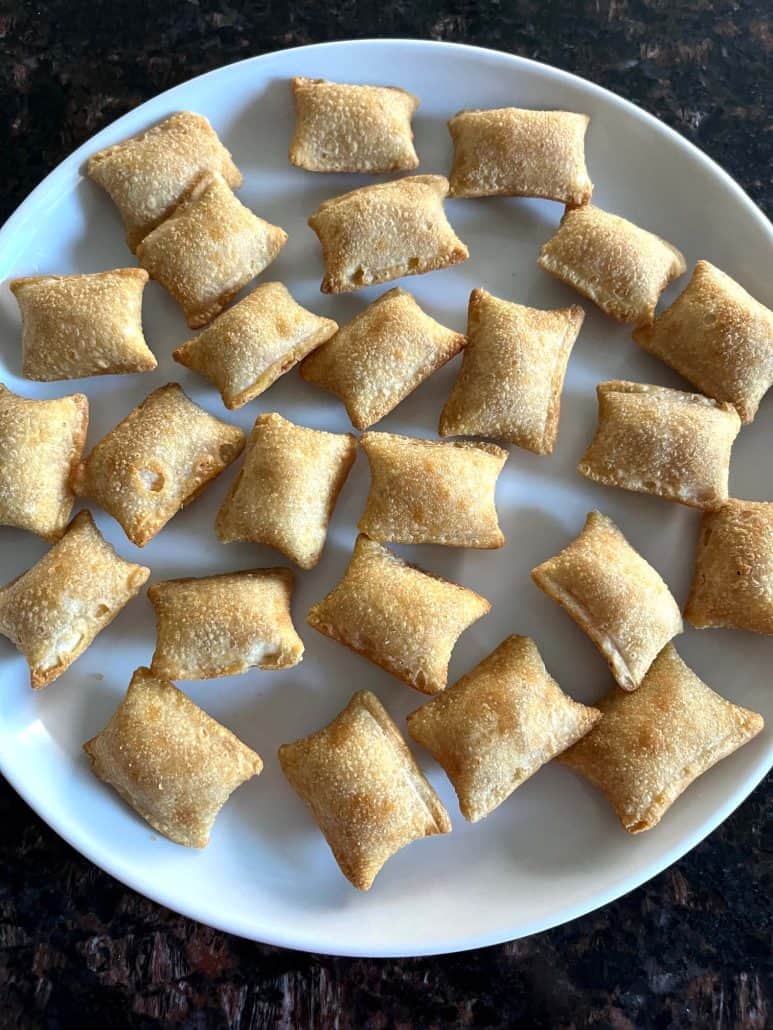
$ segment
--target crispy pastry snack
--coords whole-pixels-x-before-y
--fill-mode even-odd
[[[65,528],[73,505],[74,497],[69,484],[70,475],[80,459],[86,438],[89,414],[88,401],[85,395],[79,394],[48,400],[29,399],[16,395],[0,383],[0,524],[25,529],[53,541],[60,537]]]
[[[417,97],[401,88],[345,84],[297,76],[291,81],[296,113],[295,133],[289,150],[289,159],[295,166],[316,172],[349,172],[376,173],[411,170],[418,166],[419,160],[414,148],[411,120],[420,103]]]
[[[107,626],[136,594],[149,576],[150,569],[123,560],[99,533],[88,511],[82,511],[73,520],[62,538],[29,570],[0,589],[0,632],[14,643],[28,661],[33,689],[46,687],[63,673],[90,645],[99,632]]]
[[[262,771],[262,759],[230,731],[208,715],[167,680],[156,676],[149,669],[139,668],[134,673],[125,697],[104,729],[83,745],[95,775],[112,786],[124,801],[153,828],[174,842],[189,847],[202,848],[206,846],[217,814],[236,788]]]
[[[360,188],[324,202],[309,219],[309,224],[320,239],[326,271],[320,289],[327,293],[349,292],[362,287],[451,266],[467,259],[470,252],[453,230],[445,215],[442,203],[448,192],[448,181],[439,175],[418,175]]]
[[[760,715],[733,704],[716,694],[685,664],[672,645],[667,645],[655,660],[638,690],[631,695],[616,688],[597,704],[603,717],[587,735],[562,755],[560,760],[585,776],[605,794],[625,829],[634,834],[654,827],[677,798],[699,776],[754,737],[765,725]]]
[[[657,572],[629,543],[611,519],[597,511],[591,511],[580,535],[558,554],[532,570],[532,579],[550,598],[557,602],[588,635],[606,659],[617,682],[626,690],[634,690],[639,686],[652,662],[665,645],[683,629],[680,611],[668,587]]]
[[[462,349],[466,341],[464,336],[445,327],[424,313],[411,294],[397,287],[383,294],[338,331],[333,338],[304,360],[300,370],[303,378],[330,391],[343,401],[352,424],[362,431],[382,419],[427,378]]]
[[[512,443],[539,454],[552,454],[558,433],[561,394],[569,357],[584,320],[584,310],[578,306],[548,311],[527,307],[498,298],[483,289],[474,289],[470,296],[468,312],[468,342],[463,354],[461,371],[440,416],[439,435],[482,435]]]
[[[545,198],[573,206],[589,203],[593,187],[585,165],[584,140],[590,119],[587,115],[558,111],[527,110],[511,108],[460,111],[447,123],[454,146],[453,166],[450,175],[450,197],[524,196]]]
[[[304,648],[293,624],[290,609],[294,576],[288,568],[270,568],[229,573],[199,578],[186,578],[155,583],[147,591],[156,613],[157,641],[150,669],[155,675],[177,680],[204,679],[236,675],[255,667],[265,670],[283,669],[299,664]]]
[[[714,509],[727,500],[731,449],[742,423],[732,405],[717,402],[700,395],[661,387],[624,381],[608,381],[598,385],[599,424],[594,438],[578,466],[581,474],[599,483],[654,495],[698,508]]]
[[[238,200],[222,176],[208,173],[200,178],[187,196],[167,219],[142,240],[136,251],[139,262],[153,278],[160,282],[182,306],[189,326],[194,329],[205,325],[224,309],[234,295],[273,261],[288,239],[284,230],[258,217]]]
[[[241,429],[218,420],[193,403],[177,384],[169,384],[154,391],[103,438],[75,470],[72,483],[76,495],[93,499],[120,523],[129,539],[139,547],[144,546],[184,506],[191,501],[240,454],[244,446],[244,435]]]
[[[336,434],[303,427],[290,422],[276,412],[258,416],[249,439],[243,464],[217,515],[216,532],[222,542],[251,541],[276,548],[304,569],[312,568],[319,560],[325,543],[329,521],[338,497],[356,456],[356,438],[351,434]]]
[[[358,524],[359,530],[374,540],[412,544],[433,543],[449,546],[488,549],[501,547],[506,540],[499,526],[495,504],[496,480],[509,454],[494,444],[466,442],[445,443],[379,432],[369,432],[362,436],[360,441],[370,463],[371,485],[364,512]]]
[[[659,237],[618,216],[590,205],[566,210],[557,233],[542,247],[538,261],[540,267],[572,286],[595,303],[608,315],[617,321],[641,324],[652,321],[660,294],[670,282],[684,273],[686,267],[683,255],[679,250]]]
[[[87,176],[106,190],[121,212],[129,248],[134,251],[145,236],[172,213],[203,172],[219,173],[232,188],[242,185],[242,176],[206,118],[192,112],[179,112],[143,133],[93,154],[87,164]]]
[[[634,330],[633,339],[650,353],[664,361],[704,393],[718,400],[733,403],[745,423],[754,419],[761,399],[773,383],[773,312],[755,299],[730,277],[708,262],[702,260],[697,262],[690,281],[681,295],[649,325]]]
[[[445,770],[456,791],[463,816],[473,823],[488,815],[540,767],[585,735],[600,717],[600,713],[569,698],[548,673],[533,639],[514,635],[505,639],[494,651],[454,685],[407,717],[410,736],[428,749]]]
[[[156,369],[157,363],[144,338],[141,318],[143,290],[148,279],[147,271],[137,268],[125,268],[105,272],[61,276],[45,275],[28,276],[11,280],[10,287],[18,302],[22,319],[23,376],[40,382],[109,374],[137,373]]]
[[[355,693],[345,708],[326,728],[279,749],[279,760],[288,781],[310,810],[345,877],[358,889],[368,890],[385,862],[404,846],[423,837],[450,832],[451,824],[446,810],[418,766],[393,721],[374,694],[365,690]]]
[[[314,314],[297,303],[284,285],[278,282],[261,284],[235,306],[218,316],[208,328],[173,351],[174,360],[208,378],[220,392],[226,407],[231,410],[239,408],[262,393],[308,354],[331,337],[339,327],[335,321]]]
[[[696,628],[727,627],[750,630],[758,633],[773,634],[773,502],[730,500],[716,511],[704,513],[697,547],[694,576],[685,612],[686,617]]]
[[[445,689],[451,652],[461,633],[490,610],[491,603],[473,591],[411,566],[377,542],[360,534],[343,578],[324,599],[310,610],[307,621],[313,628],[350,648],[423,693],[433,694]]]

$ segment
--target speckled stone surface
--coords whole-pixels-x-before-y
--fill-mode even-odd
[[[192,923],[127,890],[91,865],[55,836],[3,782],[0,792],[0,1027],[119,1030],[125,1027],[331,1028],[444,1027],[610,1028],[675,1027],[762,1030],[773,1025],[773,825],[770,782],[760,787],[712,837],[651,883],[613,904],[561,928],[516,943],[450,957],[380,961],[333,959],[255,945]],[[770,113],[773,97],[773,40],[767,0],[738,0],[732,3],[599,0],[565,4],[545,0],[410,4],[344,0],[335,3],[202,0],[187,2],[48,0],[45,4],[0,0],[0,219],[5,218],[48,171],[95,131],[154,94],[205,70],[271,49],[318,41],[365,36],[412,36],[470,42],[528,56],[581,74],[635,101],[680,131],[725,167],[767,212],[773,210]]]

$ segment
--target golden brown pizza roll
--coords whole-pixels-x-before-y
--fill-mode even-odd
[[[284,230],[258,217],[241,203],[221,175],[208,173],[200,178],[184,200],[169,217],[144,238],[137,248],[137,258],[153,279],[158,280],[182,306],[188,325],[192,328],[202,327],[223,310],[234,295],[273,261],[286,242],[288,236]]]
[[[69,484],[70,475],[80,459],[86,438],[89,415],[88,401],[85,395],[79,394],[48,400],[29,399],[16,395],[0,383],[0,524],[28,530],[50,540],[57,540],[64,531],[72,509],[74,497]]]
[[[694,575],[685,613],[686,618],[697,628],[724,627],[742,629],[773,635],[773,502],[730,500],[716,511],[704,513],[697,546]]]
[[[263,764],[260,756],[190,700],[169,681],[156,676],[148,669],[140,668],[135,671],[124,699],[104,729],[83,745],[95,775],[113,787],[122,799],[154,829],[172,841],[188,847],[202,848],[206,846],[217,814],[236,788],[262,771]]]
[[[124,223],[128,247],[133,251],[149,232],[170,215],[203,172],[220,173],[230,187],[236,188],[242,184],[242,176],[207,119],[193,112],[179,112],[143,133],[93,154],[87,164],[87,176],[107,191],[120,210]]]
[[[373,693],[363,690],[354,694],[345,708],[328,726],[298,741],[279,747],[279,760],[289,783],[309,808],[345,877],[358,889],[368,890],[385,862],[405,845],[428,836],[452,831],[447,812],[420,769],[391,718]]]
[[[356,456],[356,438],[351,434],[336,434],[295,425],[275,412],[258,416],[249,439],[243,463],[217,515],[216,532],[222,542],[249,541],[274,547],[304,569],[312,568],[319,560],[325,543],[329,521],[338,497]]]
[[[446,443],[371,431],[360,438],[370,465],[371,483],[364,513],[358,524],[359,530],[374,540],[411,544],[434,543],[448,546],[489,549],[502,547],[505,539],[498,522],[495,501],[496,482],[508,456],[507,451],[493,444],[466,442]]]
[[[717,402],[700,395],[662,387],[615,380],[597,385],[599,422],[596,434],[578,466],[578,471],[587,478],[606,485],[651,494],[697,508],[712,509],[727,501],[731,448],[742,424],[732,405]]]
[[[423,693],[433,694],[445,689],[451,652],[461,633],[490,610],[490,603],[475,592],[410,565],[382,545],[360,534],[344,577],[321,602],[311,608],[307,621],[314,628],[363,656]]]
[[[299,305],[282,283],[272,282],[260,285],[244,299],[218,317],[208,328],[173,351],[174,360],[208,378],[220,392],[226,407],[231,410],[239,408],[262,393],[308,354],[332,336],[339,328],[335,321],[317,315]]]
[[[255,667],[266,670],[282,669],[299,664],[305,648],[293,625],[290,608],[294,577],[288,568],[250,570],[197,578],[186,578],[155,583],[147,591],[156,613],[157,639],[151,667],[154,674],[176,680],[204,679],[236,675]]]
[[[559,760],[585,776],[605,794],[625,829],[634,834],[654,827],[681,793],[710,767],[748,742],[763,728],[764,721],[761,715],[733,704],[718,695],[685,664],[672,645],[667,645],[655,660],[639,688],[632,695],[616,688],[596,704],[603,716],[595,727],[575,745],[563,753]]]
[[[451,266],[467,259],[470,254],[465,244],[457,237],[444,212],[443,202],[448,192],[448,181],[439,175],[418,175],[364,187],[325,201],[307,221],[321,242],[325,267],[321,290],[327,293],[349,292],[362,287]]]
[[[29,276],[11,280],[10,287],[19,304],[22,320],[23,375],[31,380],[48,381],[78,378],[96,375],[137,373],[156,369],[157,361],[144,339],[141,319],[143,290],[148,280],[147,272],[137,267],[95,273],[60,276],[44,275]]]
[[[542,247],[538,261],[540,267],[572,286],[595,303],[608,315],[620,322],[646,323],[652,320],[660,294],[670,282],[683,274],[686,267],[683,255],[677,248],[655,235],[618,216],[591,205],[566,210],[557,233]]]
[[[468,342],[463,354],[461,371],[440,416],[439,435],[478,435],[491,437],[520,446],[539,454],[552,454],[558,433],[561,395],[568,360],[584,319],[584,311],[578,306],[548,311],[527,307],[498,298],[482,289],[474,289],[470,296],[468,311]]]
[[[649,325],[634,330],[633,339],[650,353],[661,359],[704,393],[718,400],[732,403],[745,423],[752,422],[760,402],[773,383],[773,312],[755,299],[730,277],[708,262],[702,260],[697,262],[690,281],[681,295]]]
[[[408,716],[408,727],[411,737],[428,749],[446,772],[455,789],[464,818],[473,823],[487,816],[543,765],[585,735],[600,717],[600,713],[569,698],[547,672],[534,640],[512,634],[460,681]]]
[[[291,80],[296,113],[295,132],[290,146],[289,159],[292,164],[313,172],[349,172],[376,173],[411,170],[418,166],[419,160],[414,148],[411,119],[419,104],[418,97],[400,88],[337,83],[321,79],[298,77]]]
[[[120,523],[129,539],[139,547],[144,546],[180,509],[191,501],[240,454],[244,446],[244,434],[241,429],[216,419],[191,401],[177,384],[169,384],[154,391],[103,438],[79,464],[71,478],[75,494],[94,500]]]
[[[303,378],[330,391],[343,401],[352,424],[358,429],[365,429],[382,419],[427,378],[459,352],[466,343],[464,336],[445,327],[424,313],[411,294],[397,287],[384,293],[339,330],[334,337],[303,361],[300,371]]]
[[[607,661],[616,680],[625,690],[634,690],[639,686],[652,662],[668,641],[683,630],[680,610],[668,587],[657,572],[629,543],[611,519],[597,511],[591,511],[580,535],[558,554],[532,570],[532,579],[551,599],[557,602],[588,635]]]
[[[587,204],[594,190],[585,165],[584,140],[590,119],[587,115],[560,111],[527,110],[510,107],[500,109],[464,110],[456,114],[448,123],[454,149],[453,165],[449,176],[451,197],[525,196],[545,198],[573,206]]]
[[[149,576],[150,569],[123,560],[99,533],[88,511],[82,511],[73,520],[61,539],[29,570],[0,589],[0,632],[12,642],[28,661],[33,689],[45,687],[59,677],[90,645],[99,632],[107,626],[136,594]]]

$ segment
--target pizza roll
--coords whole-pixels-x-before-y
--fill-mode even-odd
[[[289,783],[309,808],[345,877],[358,889],[368,890],[385,862],[404,846],[423,837],[451,832],[451,825],[447,812],[420,769],[390,716],[373,693],[363,690],[354,694],[345,708],[328,726],[298,741],[279,747],[279,760]]]
[[[618,321],[640,324],[652,321],[660,294],[670,282],[683,274],[686,267],[683,255],[674,246],[623,218],[590,205],[566,210],[557,233],[542,247],[538,261],[540,267],[572,286],[595,303],[609,316]]]
[[[69,484],[70,475],[80,459],[86,438],[89,415],[88,401],[85,395],[79,394],[48,400],[30,399],[15,395],[0,383],[0,525],[12,526],[30,531],[52,541],[58,539],[64,531],[72,509],[74,497]]]
[[[326,271],[320,289],[327,293],[349,292],[362,287],[451,266],[467,259],[470,252],[453,230],[443,210],[443,201],[448,192],[448,181],[439,175],[418,175],[364,187],[325,201],[309,219],[308,223],[320,239]]]
[[[450,197],[524,196],[551,199],[571,206],[584,205],[590,200],[593,188],[585,165],[584,140],[590,119],[587,115],[560,111],[527,110],[511,107],[502,109],[464,110],[456,114],[448,123],[454,149],[453,164],[450,175]]]
[[[478,435],[491,437],[520,446],[539,454],[551,454],[557,439],[561,396],[568,360],[584,319],[584,311],[578,306],[549,311],[527,307],[498,298],[482,289],[474,289],[469,298],[467,340],[459,375],[441,414],[439,428],[440,435]]]
[[[401,88],[345,84],[298,76],[291,81],[296,113],[295,132],[290,146],[289,159],[293,165],[313,172],[348,172],[377,173],[411,170],[418,166],[419,160],[414,148],[411,120],[420,103],[417,97]]]
[[[262,771],[263,764],[260,756],[190,700],[170,682],[142,667],[134,672],[126,695],[105,728],[83,746],[95,775],[113,787],[122,799],[154,829],[172,841],[188,847],[201,848],[206,847],[217,814],[236,788]]]
[[[358,524],[359,530],[374,540],[411,544],[432,543],[448,546],[491,549],[502,547],[505,539],[498,522],[495,501],[496,481],[508,455],[506,451],[493,444],[466,442],[443,443],[380,432],[365,433],[360,442],[370,463],[371,483],[365,510]]]
[[[118,207],[123,219],[128,247],[133,251],[145,236],[171,214],[199,177],[206,172],[221,174],[230,187],[236,188],[242,184],[242,175],[206,118],[191,112],[179,112],[143,133],[93,154],[87,164],[87,176],[108,192]]]
[[[741,425],[739,416],[732,406],[714,401],[703,396],[667,388],[624,381],[608,381],[598,385],[599,425],[595,436],[578,466],[578,471],[587,478],[606,485],[650,494],[698,508],[713,509],[727,500],[731,449]]]
[[[682,792],[710,767],[748,742],[763,728],[764,721],[761,715],[733,704],[718,695],[686,665],[672,645],[667,645],[655,660],[637,691],[633,695],[615,688],[597,704],[603,716],[595,727],[575,745],[563,753],[559,760],[579,772],[604,793],[625,829],[634,834],[654,827]]]
[[[80,463],[73,474],[72,485],[76,495],[94,500],[120,523],[128,538],[139,547],[145,546],[180,509],[191,501],[240,454],[244,446],[244,433],[239,428],[220,421],[192,402],[177,384],[169,384],[154,391],[103,438]]]
[[[356,456],[356,438],[350,434],[336,434],[299,426],[274,413],[258,416],[249,439],[243,464],[217,515],[216,532],[222,542],[249,541],[274,547],[304,569],[310,569],[318,563],[325,543],[328,525],[338,497]]]
[[[148,280],[148,272],[138,268],[125,268],[105,272],[61,276],[45,275],[28,276],[12,280],[10,285],[19,305],[22,321],[22,374],[30,380],[47,381],[79,378],[96,375],[138,373],[156,369],[157,361],[144,339],[141,319],[143,290]]]
[[[221,175],[205,174],[171,215],[144,238],[137,248],[137,258],[153,279],[158,280],[182,306],[188,324],[192,329],[205,325],[224,309],[234,295],[271,263],[288,240],[284,230],[258,217],[241,203]]]
[[[446,687],[451,652],[461,633],[490,610],[490,603],[475,592],[410,565],[379,543],[361,534],[357,539],[349,565],[342,579],[324,599],[310,610],[307,620],[311,626],[383,668],[415,689],[433,695]]]
[[[773,635],[773,502],[730,500],[716,511],[704,513],[697,547],[694,576],[685,612],[686,618],[697,628],[724,627],[742,629]]]
[[[669,641],[683,629],[680,610],[668,587],[657,572],[629,543],[611,519],[597,511],[591,511],[580,535],[558,554],[532,570],[532,579],[551,599],[557,602],[588,635],[607,661],[618,684],[630,692],[638,687],[656,656]]]
[[[103,538],[88,511],[82,511],[73,520],[60,540],[29,570],[0,589],[0,632],[10,640],[24,656],[29,666],[32,689],[46,687],[61,675],[90,645],[100,631],[106,627],[138,592],[149,576],[149,568],[123,560]]]
[[[697,262],[690,281],[681,295],[649,325],[634,330],[633,339],[651,354],[661,359],[704,393],[718,400],[732,403],[745,423],[751,422],[755,417],[760,401],[773,384],[773,312],[755,299],[730,277],[708,262],[702,260]]]
[[[399,288],[393,288],[379,297],[339,330],[333,338],[305,359],[300,369],[303,378],[330,391],[343,401],[352,424],[362,431],[381,420],[426,379],[460,351],[466,343],[464,336],[445,327],[424,313],[411,294]]]

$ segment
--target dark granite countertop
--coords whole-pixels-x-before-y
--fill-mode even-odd
[[[669,1027],[764,1028],[773,1025],[772,788],[768,780],[720,829],[672,868],[621,900],[564,927],[507,945],[449,957],[382,961],[336,959],[255,945],[191,922],[131,892],[79,856],[42,823],[4,782],[0,787],[0,1027],[76,1027],[80,1030],[177,1025],[188,1027],[500,1027]],[[0,0],[0,221],[68,153],[105,124],[162,90],[210,68],[269,50],[323,40],[368,36],[413,36],[475,43],[531,57],[573,71],[628,97],[670,124],[722,164],[769,214],[773,208],[770,110],[773,97],[773,39],[766,0],[666,2],[659,0],[583,0],[575,4],[530,0],[411,4],[340,0],[336,3],[197,0],[152,5],[145,0],[47,0],[46,4]]]

